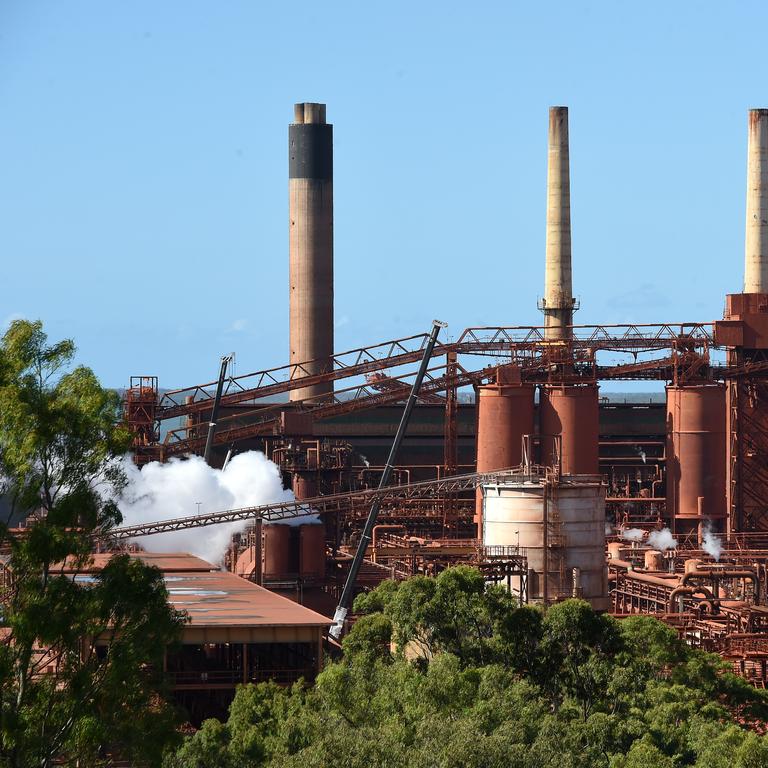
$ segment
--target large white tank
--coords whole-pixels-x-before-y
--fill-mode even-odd
[[[576,595],[585,598],[596,610],[607,610],[609,605],[605,556],[605,488],[599,475],[571,475],[560,479],[557,483],[546,486],[548,556],[547,600],[551,602]],[[544,515],[545,483],[535,478],[528,480],[483,486],[482,542],[486,548],[519,548],[527,554],[529,571],[527,588],[529,601],[544,600]],[[497,549],[499,555],[505,550]]]

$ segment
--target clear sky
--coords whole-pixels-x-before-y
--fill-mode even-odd
[[[433,316],[449,321],[451,336],[471,325],[538,325],[537,299],[543,291],[547,108],[560,103],[570,107],[574,288],[580,299],[579,323],[711,321],[721,316],[725,293],[742,290],[747,109],[768,105],[768,5],[763,2],[464,2],[291,2],[160,0],[0,0],[0,262],[2,266],[1,323],[18,316],[42,319],[52,337],[71,336],[106,385],[123,386],[131,374],[156,374],[166,388],[215,378],[220,355],[235,351],[239,373],[285,363],[288,344],[287,129],[294,101],[324,101],[335,132],[336,350],[429,330]]]

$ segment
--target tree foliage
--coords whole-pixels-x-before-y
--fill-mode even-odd
[[[116,393],[103,389],[90,369],[71,366],[75,348],[69,340],[50,345],[39,322],[16,321],[0,342],[0,483],[12,515],[0,524],[0,545],[7,554],[3,569],[2,620],[0,650],[0,764],[17,768],[57,764],[89,766],[105,763],[109,745],[117,745],[126,757],[157,763],[164,747],[174,739],[174,712],[157,696],[156,671],[162,669],[163,649],[177,637],[184,618],[170,607],[161,572],[125,555],[113,557],[99,573],[82,576],[90,560],[94,533],[104,533],[121,520],[115,500],[125,482],[119,460],[128,447],[128,435],[119,425],[119,399]],[[10,518],[30,514],[27,528],[20,532],[9,525]]]
[[[297,685],[290,691],[266,684],[239,687],[226,724],[210,721],[178,751],[168,756],[167,768],[183,768],[236,765],[243,768],[326,768],[330,766],[401,768],[675,768],[682,766],[768,768],[768,740],[737,724],[743,715],[764,720],[768,714],[767,696],[727,672],[718,658],[687,647],[670,628],[651,618],[639,616],[620,621],[596,613],[583,601],[569,600],[543,610],[516,604],[505,591],[486,585],[477,571],[457,566],[432,579],[417,577],[402,583],[387,582],[356,600],[354,609],[362,615],[343,642],[343,659],[326,667],[312,689]]]

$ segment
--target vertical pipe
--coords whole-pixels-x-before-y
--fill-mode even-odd
[[[542,533],[542,555],[543,581],[541,593],[544,608],[548,607],[549,595],[548,573],[549,569],[549,537],[548,533],[549,517],[549,510],[548,506],[551,495],[551,480],[545,479],[543,486],[543,490],[542,499],[543,503],[542,514],[543,518]]]
[[[747,198],[746,205],[745,259],[745,293],[768,293],[768,109],[754,109],[749,111],[748,126]]]
[[[551,340],[566,339],[570,334],[565,327],[572,325],[574,304],[572,289],[570,198],[568,114],[568,107],[551,107],[549,114],[547,209],[545,281],[545,291],[542,306],[545,318],[546,338]]]
[[[312,375],[322,373],[330,369],[334,346],[333,331],[333,126],[326,123],[325,104],[301,103],[294,106],[295,122],[289,126],[289,292],[290,360],[291,364],[306,363],[298,375]],[[329,382],[291,391],[291,401],[320,396],[332,392],[333,384]]]
[[[259,585],[263,585],[263,552],[262,529],[263,525],[261,519],[257,518],[254,523],[254,536],[253,540],[254,552],[253,561],[255,565],[255,583]]]
[[[446,390],[446,401],[444,425],[444,464],[446,475],[451,475],[456,472],[457,458],[457,388],[454,384],[450,384]],[[446,353],[446,378],[450,382],[455,379],[457,372],[457,354],[454,350]]]

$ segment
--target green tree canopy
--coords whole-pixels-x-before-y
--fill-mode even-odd
[[[157,763],[164,747],[174,739],[174,711],[158,696],[156,680],[166,646],[177,637],[184,618],[169,606],[161,572],[125,555],[114,556],[102,570],[87,578],[77,576],[90,562],[94,534],[103,534],[121,520],[115,500],[126,481],[119,462],[128,447],[128,435],[120,425],[119,396],[102,388],[91,370],[71,365],[75,350],[71,341],[49,344],[40,322],[15,321],[0,342],[0,474],[3,493],[14,513],[30,514],[26,529],[12,530],[7,520],[0,523],[0,545],[7,553],[2,604],[2,643],[0,647],[0,764],[17,768],[58,764],[95,765],[106,762],[108,748],[116,745],[127,758]]]
[[[362,614],[343,643],[343,659],[326,667],[313,688],[297,685],[290,691],[267,685],[239,687],[227,723],[214,726],[221,738],[207,759],[242,768],[326,768],[330,766],[405,768],[699,768],[768,768],[768,740],[741,726],[741,714],[748,709],[753,717],[768,718],[767,696],[729,673],[717,657],[685,646],[674,631],[649,616],[620,621],[594,612],[583,600],[567,600],[546,610],[516,605],[507,593],[485,583],[479,571],[457,566],[433,578],[417,577],[401,583],[387,582],[356,600],[355,611]],[[214,725],[208,725],[181,750],[169,755],[167,768],[194,768],[209,765],[189,758],[211,743]]]

